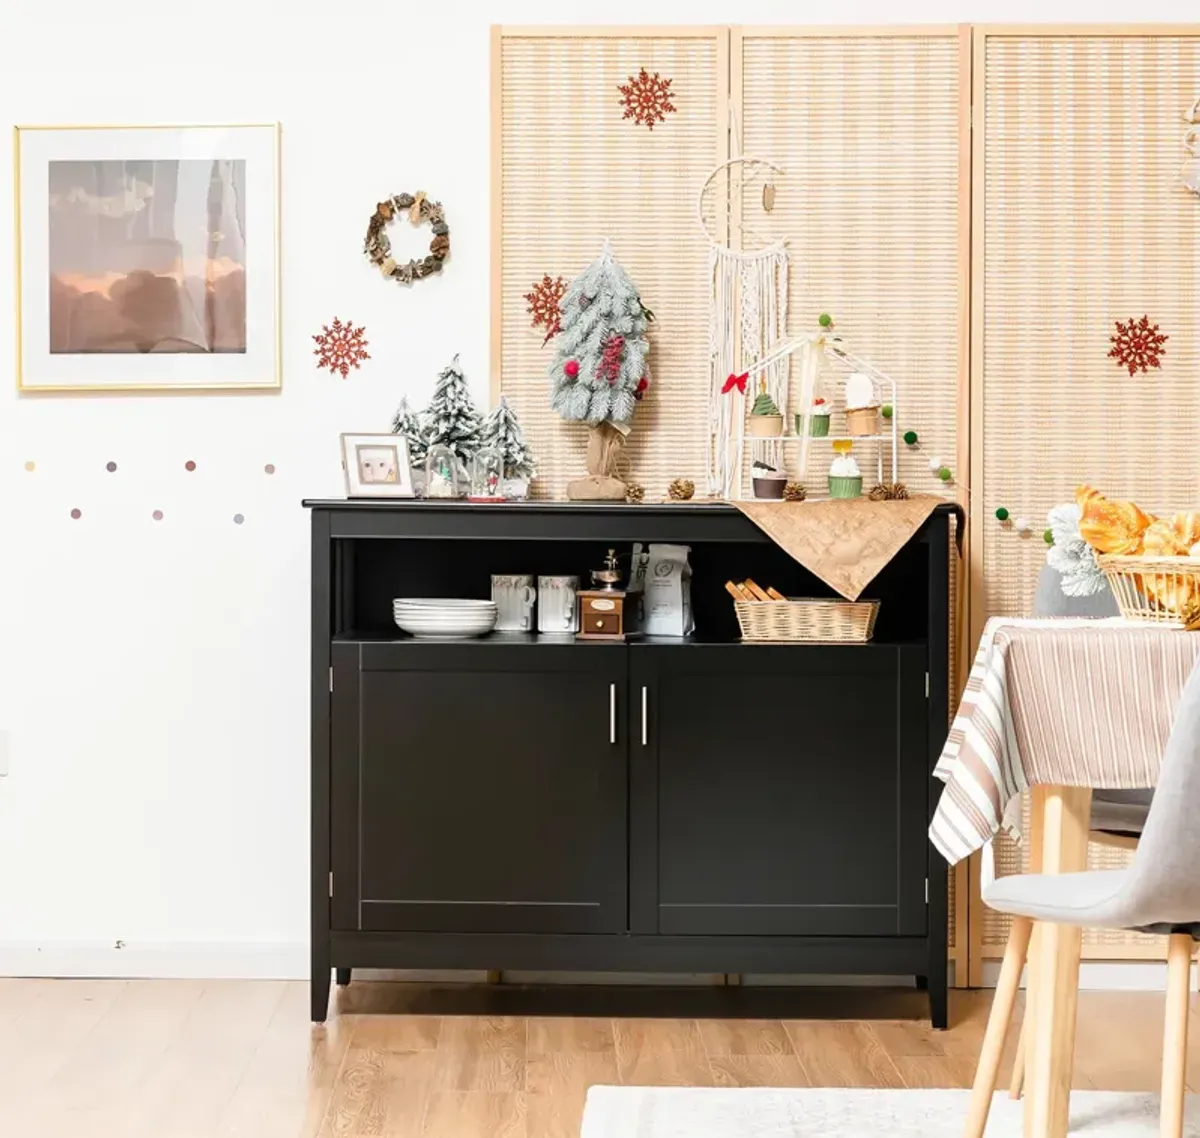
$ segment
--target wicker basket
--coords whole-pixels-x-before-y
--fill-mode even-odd
[[[849,642],[864,643],[871,638],[879,608],[879,601],[852,602],[828,599],[798,599],[781,601],[734,601],[735,608],[744,642]]]
[[[1150,556],[1100,555],[1097,559],[1112,589],[1122,616],[1129,619],[1175,627],[1183,627],[1183,610],[1200,600],[1200,559],[1186,556]]]

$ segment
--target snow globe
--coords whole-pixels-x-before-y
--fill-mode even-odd
[[[469,500],[477,502],[503,502],[504,457],[500,449],[494,446],[484,445],[477,451],[472,460]]]
[[[425,497],[432,499],[452,499],[460,496],[458,472],[458,460],[453,450],[445,444],[436,444],[429,447],[426,459],[425,472]]]

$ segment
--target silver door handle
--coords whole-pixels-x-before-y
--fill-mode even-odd
[[[617,742],[616,729],[616,703],[617,699],[616,688],[616,683],[610,684],[610,744],[614,744]]]
[[[641,691],[641,742],[643,747],[647,746],[647,704],[648,700],[647,693],[647,687],[643,685]]]

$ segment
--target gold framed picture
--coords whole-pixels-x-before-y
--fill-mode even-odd
[[[276,389],[280,386],[280,129],[278,124],[181,126],[17,126],[14,131],[16,225],[17,379],[20,392]]]

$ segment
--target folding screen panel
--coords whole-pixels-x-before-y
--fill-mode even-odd
[[[1180,185],[1185,115],[1200,92],[1200,39],[1193,29],[977,29],[975,39],[975,125],[972,382],[973,534],[973,633],[990,614],[1027,613],[1043,557],[1042,522],[1048,508],[1071,497],[1077,483],[1087,480],[1115,496],[1132,498],[1153,512],[1182,510],[1200,502],[1200,461],[1196,445],[1200,405],[1200,311],[1200,198]],[[1160,368],[1134,374],[1108,355],[1118,323],[1145,317],[1168,335]],[[1157,954],[1162,945],[1143,937],[1085,932],[1085,955],[1110,958]],[[1008,926],[976,902],[985,956],[1000,955]],[[1036,521],[1034,533],[1024,540],[994,520],[998,505]],[[1019,869],[1021,850],[1005,843],[998,859],[1001,873]],[[1119,865],[1119,855],[1093,846],[1093,866]]]
[[[534,328],[525,297],[543,277],[571,279],[599,255],[606,237],[656,318],[649,333],[653,394],[638,409],[626,451],[630,478],[645,486],[648,498],[663,497],[672,478],[686,476],[704,486],[708,392],[706,240],[695,216],[694,196],[710,170],[725,157],[728,59],[726,28],[495,29],[493,47],[493,395],[504,394],[520,417],[540,468],[534,492],[541,497],[564,497],[567,481],[585,473],[586,430],[582,425],[565,424],[550,407],[547,373],[554,345],[543,346],[545,329]],[[651,126],[625,116],[620,88],[643,71],[669,81],[670,110]]]
[[[855,351],[896,377],[901,429],[915,429],[925,450],[901,448],[900,476],[913,492],[945,493],[929,466],[931,456],[966,471],[965,403],[968,327],[970,40],[956,27],[918,29],[734,29],[731,49],[733,150],[780,166],[773,210],[763,217],[753,186],[742,201],[742,217],[754,214],[757,238],[786,238],[790,256],[789,331],[812,331],[821,312],[830,312]],[[950,943],[959,983],[965,969],[965,875],[951,874]],[[951,675],[951,705],[957,704],[958,678]],[[818,465],[810,458],[810,479]]]
[[[928,451],[903,450],[899,474],[913,492],[945,492],[928,465],[930,454],[957,468],[959,389],[966,373],[967,246],[962,226],[966,207],[964,149],[959,123],[969,92],[965,69],[969,48],[955,27],[920,30],[735,29],[732,47],[734,149],[781,166],[773,211],[755,220],[764,235],[787,239],[790,256],[789,331],[815,331],[818,314],[828,311],[855,351],[896,377],[901,429],[916,429]],[[747,197],[745,213],[758,204]]]

